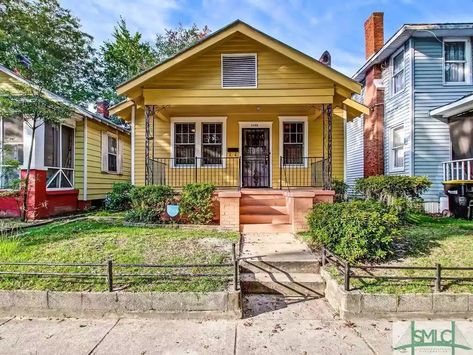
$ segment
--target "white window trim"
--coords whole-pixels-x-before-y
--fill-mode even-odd
[[[448,86],[458,86],[471,85],[472,81],[472,57],[471,42],[469,38],[463,37],[445,37],[442,42],[442,75],[443,85]],[[465,65],[465,82],[447,82],[445,76],[445,67],[446,63],[445,58],[445,42],[465,42],[465,58],[466,62]]]
[[[221,88],[224,89],[257,89],[258,87],[258,58],[257,53],[222,53],[221,56]],[[255,86],[241,87],[224,87],[223,82],[223,58],[226,57],[242,57],[244,56],[254,56],[255,58]]]
[[[285,122],[300,122],[304,123],[303,151],[303,156],[308,158],[308,116],[279,116],[279,154],[282,158],[284,144],[283,139],[283,126]],[[284,167],[292,168],[290,167],[298,168],[302,167],[307,168],[307,158],[303,164],[284,164]],[[281,158],[279,164],[281,168]]]
[[[405,171],[405,145],[406,147],[405,140],[405,128],[403,124],[393,126],[389,128],[389,141],[388,145],[389,151],[389,171],[392,172],[401,172]],[[403,160],[403,165],[400,167],[395,167],[394,164],[394,147],[393,145],[394,131],[398,129],[402,129],[403,131],[403,151],[404,155]]]
[[[171,158],[173,158],[173,168],[189,168],[189,165],[183,165],[175,164],[175,156],[174,152],[175,138],[175,123],[194,123],[196,131],[195,134],[195,156],[202,159],[202,125],[205,123],[222,123],[222,164],[205,165],[201,166],[201,159],[198,160],[198,167],[209,168],[226,168],[226,158],[227,145],[226,138],[227,134],[226,127],[227,116],[220,116],[216,117],[212,117],[171,117],[170,121],[171,123]]]
[[[390,61],[391,73],[391,97],[394,97],[400,94],[405,91],[406,87],[405,63],[405,50],[403,45],[402,47],[397,50],[391,57]],[[400,54],[401,53],[403,53],[403,64],[402,75],[404,78],[404,83],[403,88],[399,91],[395,93],[394,90],[395,85],[394,78],[395,75],[400,72],[399,70],[396,74],[394,71],[394,58]]]
[[[72,184],[70,188],[59,187],[57,188],[46,187],[46,191],[69,191],[75,189],[75,164],[76,142],[76,136],[75,138],[76,131],[75,124],[63,123],[60,124],[59,139],[59,147],[60,145],[59,154],[59,162],[60,167],[45,166],[45,170],[54,169],[58,169],[51,179],[51,181],[55,179],[53,178],[64,170],[72,170],[72,181],[68,181]],[[73,168],[63,168],[62,165],[62,127],[65,126],[73,129],[73,150],[72,155],[73,159],[72,164]],[[44,152],[44,147],[43,150]]]
[[[116,159],[116,164],[117,170],[115,171],[110,171],[107,165],[107,171],[103,171],[106,173],[114,175],[119,175],[121,174],[119,170],[119,156],[120,152],[119,143],[120,145],[118,134],[117,134],[110,132],[107,131],[106,133],[107,137],[110,137],[116,139],[117,148]],[[107,143],[107,153],[106,151],[107,157],[107,162],[108,160],[108,155],[110,154],[108,148],[108,141]]]

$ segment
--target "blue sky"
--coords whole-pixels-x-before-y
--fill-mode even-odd
[[[329,50],[332,55],[333,67],[350,76],[364,63],[364,42],[363,23],[372,11],[383,11],[385,15],[385,40],[391,36],[403,23],[464,22],[473,22],[473,0],[306,0],[132,0],[60,0],[63,6],[72,10],[75,15],[80,18],[85,31],[94,36],[97,46],[104,40],[109,38],[115,24],[121,15],[126,19],[130,29],[140,31],[146,40],[153,41],[155,34],[163,32],[164,28],[173,27],[180,23],[187,25],[195,23],[199,26],[208,25],[212,30],[216,30],[235,20],[240,19],[274,37],[318,59],[324,50]]]

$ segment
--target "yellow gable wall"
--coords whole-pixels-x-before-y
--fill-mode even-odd
[[[333,82],[267,47],[243,35],[239,34],[212,49],[196,58],[182,64],[151,81],[146,84],[144,88],[193,89],[221,89],[221,54],[230,53],[256,53],[258,69],[258,89],[288,89],[311,88],[333,88]]]
[[[87,126],[87,200],[93,200],[105,198],[106,193],[111,191],[113,183],[118,182],[125,182],[131,180],[131,153],[130,136],[104,124],[88,119]],[[105,131],[117,134],[119,139],[123,145],[123,174],[112,174],[101,172],[101,133]],[[84,171],[83,167],[84,137],[84,121],[80,120],[76,125],[75,183],[75,188],[80,189],[79,200],[84,200],[83,181]]]

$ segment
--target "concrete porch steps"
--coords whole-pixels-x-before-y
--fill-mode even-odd
[[[267,224],[240,224],[240,232],[245,233],[258,233],[262,231],[264,231],[268,233],[290,233],[292,230],[292,225],[288,223],[277,224],[269,223]]]

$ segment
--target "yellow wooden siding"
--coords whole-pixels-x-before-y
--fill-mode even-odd
[[[194,59],[177,66],[149,83],[144,87],[155,88],[182,89],[221,89],[221,54],[230,53],[257,53],[257,59],[258,89],[286,89],[321,88],[334,88],[333,81],[305,67],[267,47],[243,35],[238,34]]]
[[[111,191],[113,183],[118,182],[125,182],[131,180],[131,153],[130,136],[112,128],[94,121],[88,120],[87,125],[87,200],[93,200],[105,198],[106,193]],[[109,174],[101,171],[101,133],[105,131],[117,134],[123,145],[123,174]]]
[[[279,187],[279,161],[280,157],[279,146],[280,142],[279,131],[279,115],[272,113],[232,113],[227,115],[227,123],[226,142],[227,148],[238,148],[241,140],[239,122],[272,122],[272,134],[271,138],[272,152],[272,187]],[[343,179],[344,173],[344,129],[343,118],[333,115],[333,178]],[[145,133],[144,126],[145,121],[143,111],[137,111],[136,124],[136,132],[137,136],[135,148],[135,184],[143,185],[145,181],[145,158],[144,137]],[[323,157],[322,118],[308,115],[308,157]],[[171,123],[155,118],[155,157],[171,157],[171,152]],[[226,169],[213,167],[211,175],[216,175],[207,182],[235,184],[235,176],[232,163],[228,163]],[[166,178],[168,182],[170,178],[178,179],[182,185],[189,182],[193,182],[194,175],[186,168],[175,168],[166,171]],[[310,177],[310,166],[306,169],[299,169],[300,175]],[[211,173],[197,172],[197,176],[204,177],[209,177]],[[239,153],[223,153],[227,156],[239,157]],[[300,113],[293,113],[298,116],[305,116]],[[190,117],[189,122],[194,121]]]
[[[82,120],[76,122],[75,135],[75,148],[74,171],[74,187],[79,190],[79,194],[78,199],[83,201],[84,197],[83,185],[84,181],[84,121]]]

